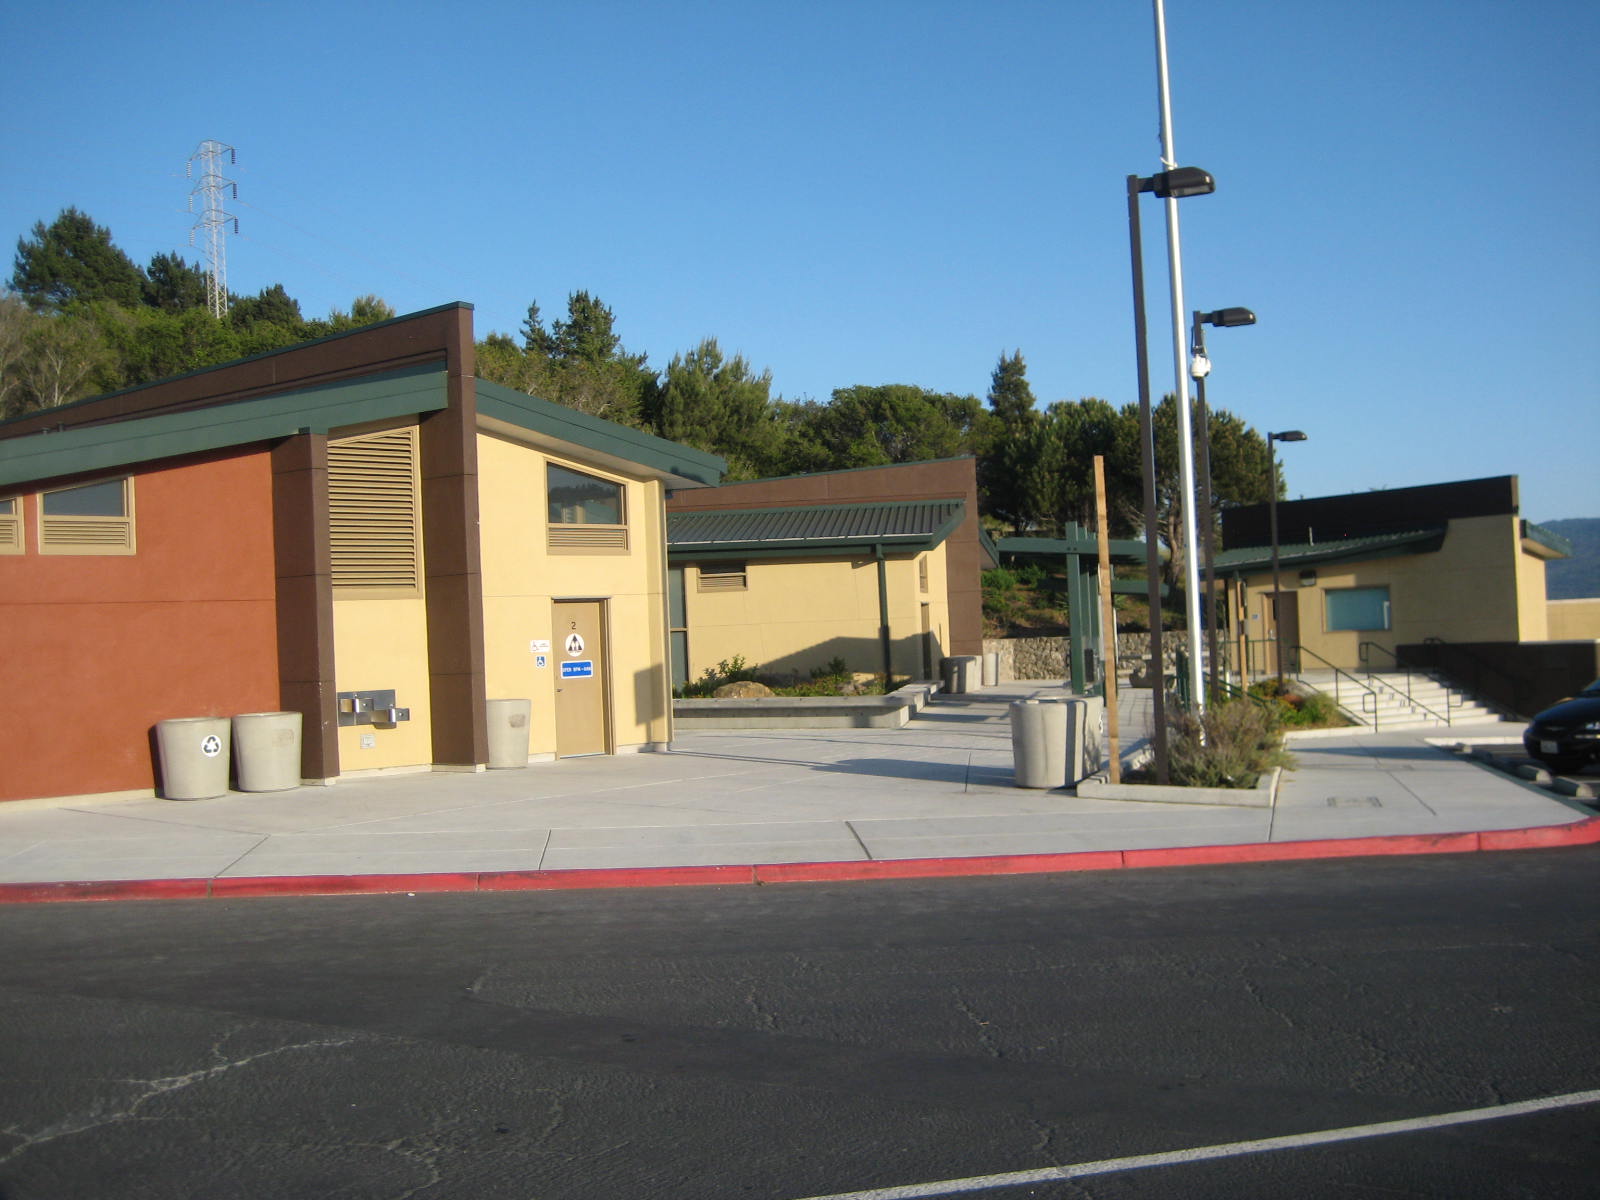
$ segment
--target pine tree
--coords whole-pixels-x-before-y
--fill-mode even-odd
[[[31,237],[19,239],[11,285],[36,311],[62,310],[73,304],[107,300],[132,308],[141,304],[146,278],[143,271],[112,242],[110,230],[96,225],[87,215],[70,206],[50,226],[36,222]]]

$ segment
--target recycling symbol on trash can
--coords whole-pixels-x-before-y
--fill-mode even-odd
[[[207,758],[214,757],[220,754],[222,746],[221,739],[217,735],[213,734],[208,736],[201,742],[201,751]]]

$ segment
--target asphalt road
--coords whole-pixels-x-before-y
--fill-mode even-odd
[[[918,1194],[1047,1197],[1600,1196],[1600,1102],[1512,1115],[1499,1106],[1600,1089],[1600,848],[1569,850],[1027,877],[743,888],[11,906],[0,912],[0,1200],[69,1197],[610,1198],[787,1200],[927,1183]],[[1467,1111],[1488,1119],[1295,1148],[1242,1147],[1199,1163],[1159,1155]],[[1072,1181],[1018,1182],[1016,1172],[1147,1154],[1158,1158]]]

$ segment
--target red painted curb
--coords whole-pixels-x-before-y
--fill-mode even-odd
[[[1400,835],[1278,843],[1256,843],[1135,850],[840,862],[447,873],[433,873],[0,883],[0,903],[157,899],[251,898],[278,895],[330,895],[600,889],[604,888],[764,884],[1050,873],[1356,857],[1457,853],[1565,847],[1600,843],[1600,816],[1560,826],[1440,835]]]
[[[718,865],[639,868],[608,868],[489,872],[478,875],[478,891],[494,891],[585,889],[647,886],[744,885],[754,883],[756,867],[744,865]]]
[[[1600,818],[1592,818],[1564,826],[1544,827],[1497,831],[1485,831],[1479,834],[1481,850],[1508,850],[1591,844],[1600,842]]]
[[[1130,868],[1303,860],[1329,858],[1474,852],[1480,848],[1477,833],[1435,835],[1400,835],[1278,843],[1248,843],[1199,847],[1181,847],[1124,851],[1124,865]]]
[[[211,880],[210,897],[215,898],[236,898],[296,895],[385,894],[408,892],[471,892],[478,889],[477,874],[469,873],[424,873],[400,874],[239,877],[222,877]]]
[[[811,863],[768,864],[755,867],[756,881],[762,883],[849,881],[895,878],[917,878],[1046,873],[1073,871],[1120,869],[1124,864],[1122,851],[1095,851],[1074,853],[895,860],[869,860]]]
[[[0,903],[160,899],[200,899],[208,896],[209,878],[192,879],[76,881],[0,884]]]

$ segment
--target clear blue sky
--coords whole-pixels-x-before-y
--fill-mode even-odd
[[[1153,20],[1148,0],[870,0],[775,3],[297,3],[219,5],[91,2],[6,6],[0,24],[9,62],[0,83],[0,232],[12,240],[72,204],[92,214],[137,261],[188,245],[186,158],[208,137],[237,146],[240,235],[228,241],[229,285],[241,293],[281,281],[312,316],[373,291],[404,313],[459,299],[476,304],[478,333],[516,331],[530,300],[559,315],[571,290],[589,289],[613,308],[624,343],[659,367],[707,334],[772,373],[777,394],[824,399],[839,386],[900,382],[983,396],[999,354],[1020,348],[1039,403],[1097,395],[1120,405],[1136,398],[1123,178],[1159,170]],[[1253,307],[1256,328],[1212,331],[1210,399],[1261,429],[1304,428],[1311,440],[1283,451],[1292,496],[1517,473],[1530,519],[1600,516],[1600,223],[1598,6],[1591,0],[1168,0],[1177,157],[1214,173],[1219,191],[1181,206],[1188,308]],[[1155,387],[1173,390],[1160,204],[1145,201]]]

